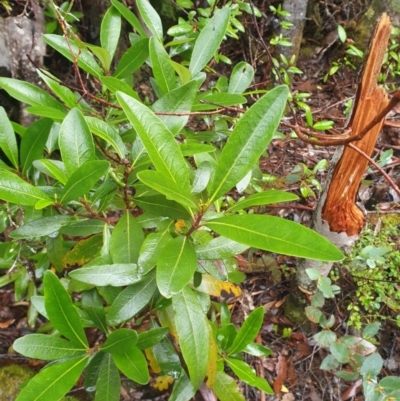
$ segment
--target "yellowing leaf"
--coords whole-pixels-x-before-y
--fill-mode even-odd
[[[161,368],[158,364],[155,358],[153,353],[152,348],[148,348],[144,350],[144,351],[150,367],[154,373],[159,373],[161,372]]]
[[[175,232],[177,233],[179,233],[183,230],[181,229],[186,227],[186,224],[184,220],[182,219],[180,219],[176,221],[175,226]]]
[[[160,391],[167,390],[170,385],[174,382],[174,380],[171,376],[165,375],[161,376],[158,376],[156,379],[155,383],[151,385],[153,387]]]
[[[87,263],[97,256],[102,248],[103,240],[103,235],[99,234],[91,237],[78,242],[75,245],[69,252],[67,252],[63,258],[64,266],[67,267],[77,266],[81,266]]]
[[[196,290],[207,294],[212,296],[221,297],[237,297],[241,295],[241,288],[233,283],[219,281],[212,276],[203,274],[201,283],[196,289]]]

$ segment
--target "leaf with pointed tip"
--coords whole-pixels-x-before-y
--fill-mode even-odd
[[[254,339],[260,330],[263,322],[264,314],[264,307],[260,307],[251,312],[241,327],[236,336],[231,347],[226,351],[229,355],[238,353],[243,351]]]
[[[197,266],[197,257],[193,246],[186,236],[181,235],[166,243],[166,244],[161,251],[158,259],[157,268],[157,285],[161,294],[167,298],[169,298],[175,294],[179,293],[192,278]]]
[[[191,381],[196,389],[200,386],[205,376],[207,370],[210,345],[209,339],[210,335],[207,319],[197,297],[190,288],[186,287],[179,293],[172,297],[172,304],[174,312],[174,321],[182,353],[188,369]]]
[[[151,37],[149,45],[149,53],[152,66],[152,71],[156,82],[160,91],[164,94],[166,94],[173,90],[176,86],[176,80],[175,71],[170,62],[170,57],[162,45],[155,37]]]
[[[17,169],[19,164],[18,157],[18,147],[16,138],[14,130],[6,113],[4,108],[0,106],[0,147],[6,156],[13,166]]]
[[[80,166],[72,173],[65,186],[60,201],[61,204],[66,203],[72,200],[78,200],[79,197],[89,192],[99,180],[100,178],[104,176],[110,167],[110,162],[103,160],[95,160],[91,161],[87,161]]]
[[[240,210],[253,206],[264,205],[275,203],[285,202],[297,200],[298,196],[285,191],[275,190],[270,190],[263,192],[257,193],[250,195],[233,206],[228,209],[229,212]]]
[[[254,77],[254,71],[253,67],[249,64],[245,62],[239,62],[234,68],[231,74],[228,89],[228,93],[233,93],[240,94],[244,92],[248,88],[252,81]]]
[[[87,49],[83,47],[79,47],[73,39],[69,38],[68,43],[63,36],[54,34],[44,34],[43,39],[47,44],[59,52],[71,62],[77,62],[78,66],[93,76],[98,78],[104,75],[104,73],[100,66],[97,63],[94,57]]]
[[[145,24],[154,36],[158,41],[162,42],[163,38],[163,29],[162,22],[160,16],[157,12],[147,0],[135,0],[140,14]]]
[[[105,265],[85,267],[73,271],[69,273],[70,277],[79,281],[97,286],[105,286],[109,285],[115,287],[119,287],[132,284],[140,280],[141,278],[138,273],[138,268],[136,264],[113,264],[109,265]]]
[[[65,185],[68,180],[68,178],[65,173],[65,168],[64,163],[58,160],[42,159],[33,161],[33,166],[37,169],[42,173],[54,178],[64,185]]]
[[[221,235],[248,246],[282,254],[304,258],[328,261],[338,261],[342,260],[344,256],[341,251],[332,244],[325,238],[314,231],[297,223],[273,216],[255,215],[237,215],[233,216],[228,216],[208,221],[203,224]]]
[[[143,29],[139,20],[136,16],[130,9],[120,2],[116,0],[111,0],[112,5],[117,9],[120,13],[131,25],[137,32],[141,37],[146,38],[147,36]]]
[[[102,20],[101,24],[100,35],[100,39],[101,47],[108,51],[111,59],[113,58],[118,45],[121,29],[121,16],[115,7],[110,7],[107,11]],[[109,64],[107,67],[109,68]]]
[[[193,200],[190,192],[183,188],[178,184],[170,179],[170,177],[158,172],[158,171],[145,170],[138,173],[137,176],[141,182],[150,187],[161,193],[167,197],[167,199],[174,200],[182,205],[192,209],[197,209],[197,207]]]
[[[267,381],[263,378],[257,376],[247,363],[243,362],[243,361],[231,358],[227,358],[226,361],[235,374],[244,382],[250,385],[259,389],[267,394],[274,394],[273,390]]]
[[[192,73],[193,77],[204,68],[218,49],[226,32],[228,25],[230,14],[229,7],[225,7],[216,12],[214,16],[210,19],[200,33],[195,43],[192,53],[189,69]]]
[[[16,400],[17,401],[59,401],[74,385],[80,376],[88,360],[89,355],[85,355],[84,357],[74,359],[55,365],[47,367],[31,379],[27,385],[22,389]]]
[[[146,60],[149,54],[149,48],[148,44],[150,39],[142,39],[137,42],[130,47],[122,56],[118,64],[114,73],[114,77],[120,79],[125,78],[130,75],[142,66]]]
[[[107,316],[107,321],[110,326],[115,326],[130,319],[147,305],[153,296],[156,289],[155,274],[150,274],[140,282],[131,285],[124,289],[117,297],[108,311]]]
[[[144,349],[152,347],[158,343],[165,338],[169,331],[169,329],[165,327],[155,328],[141,333],[139,333],[138,338],[136,345],[139,349],[144,350]]]
[[[41,334],[29,334],[17,339],[13,345],[13,349],[17,352],[27,357],[35,359],[46,360],[51,360],[74,357],[75,356],[85,354],[87,348],[78,347],[75,343],[53,336]]]
[[[47,140],[52,126],[53,125],[53,121],[49,119],[40,119],[29,126],[26,131],[21,141],[20,157],[21,157],[22,171],[25,175],[27,171],[32,165],[33,161],[42,158]]]
[[[71,298],[55,274],[50,271],[45,272],[43,281],[44,287],[45,307],[50,321],[55,329],[56,329],[64,336],[74,343],[79,344],[84,348],[88,348],[88,342],[78,313],[72,302]]]
[[[164,124],[151,110],[141,103],[134,99],[118,91],[117,96],[118,100],[141,140],[148,154],[156,169],[181,188],[190,191],[188,168],[180,150],[179,146],[171,133]]]
[[[53,216],[43,217],[29,222],[18,228],[10,233],[11,238],[19,239],[32,238],[50,235],[58,231],[63,226],[76,219],[72,216],[60,215]]]
[[[93,289],[86,291],[82,291],[82,306],[90,318],[96,326],[98,328],[104,333],[108,333],[106,322],[105,314],[104,309],[101,298],[97,291],[94,287]]]
[[[110,125],[103,121],[97,118],[90,117],[86,116],[85,119],[89,127],[90,131],[111,145],[118,154],[121,159],[125,157],[127,152],[126,147],[119,134],[117,130]]]
[[[0,86],[12,97],[24,103],[34,106],[46,106],[60,111],[65,113],[66,110],[64,106],[47,92],[44,90],[30,83],[11,78],[0,77]]]
[[[190,81],[184,85],[174,89],[155,102],[152,106],[152,110],[156,112],[168,112],[172,114],[175,113],[189,113],[191,110],[199,87],[203,81],[202,78]],[[189,118],[189,114],[185,115],[160,115],[159,117],[174,136],[177,135],[186,124]]]
[[[165,196],[161,195],[156,195],[154,196],[145,196],[134,199],[135,203],[142,209],[150,213],[155,216],[159,216],[168,217],[175,220],[182,219],[186,219],[190,218],[190,215],[186,209],[181,205],[179,203],[172,200],[168,200]]]
[[[287,86],[279,86],[270,91],[254,104],[245,114],[240,120],[230,135],[228,140],[221,153],[209,191],[210,195],[210,203],[218,198],[233,188],[258,162],[259,158],[266,149],[274,134],[278,126],[285,107],[288,95],[288,90]]]
[[[59,145],[62,158],[67,174],[70,176],[75,170],[86,162],[95,159],[95,149],[93,139],[84,117],[79,109],[75,108],[70,111],[61,125],[59,133]]]
[[[227,259],[242,253],[249,247],[239,243],[230,239],[221,236],[216,238],[215,238],[208,242],[197,246],[196,251],[198,259]]]

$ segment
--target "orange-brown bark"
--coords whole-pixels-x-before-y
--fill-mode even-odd
[[[340,159],[336,165],[328,188],[325,202],[322,211],[322,217],[329,225],[331,232],[344,232],[349,236],[358,234],[364,226],[365,218],[363,213],[356,204],[356,196],[363,175],[369,162],[353,149],[345,147]],[[356,97],[352,116],[349,123],[353,137],[357,135],[389,102],[386,90],[377,86],[377,81],[391,31],[391,24],[389,18],[385,13],[378,22],[371,42],[370,49],[361,78]],[[383,120],[373,127],[363,139],[353,144],[368,155],[372,154],[379,133],[383,124]]]

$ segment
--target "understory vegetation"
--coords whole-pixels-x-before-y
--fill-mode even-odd
[[[400,400],[400,378],[393,376],[380,377],[384,359],[375,351],[381,320],[400,325],[400,320],[383,312],[384,308],[400,311],[400,276],[399,221],[379,218],[380,231],[369,225],[356,245],[347,256],[321,235],[298,222],[265,212],[267,208],[319,197],[322,191],[321,174],[330,162],[324,157],[312,167],[300,162],[282,179],[260,169],[260,161],[273,157],[267,150],[273,140],[297,140],[294,132],[278,132],[289,102],[291,112],[304,113],[305,126],[321,131],[332,128],[333,120],[315,120],[306,91],[291,91],[291,77],[303,74],[292,59],[271,55],[268,85],[254,87],[255,69],[246,61],[235,62],[223,54],[224,44],[237,40],[244,31],[243,17],[260,18],[264,15],[250,1],[209,1],[202,8],[187,0],[175,1],[181,13],[175,24],[165,31],[159,14],[147,0],[137,0],[138,16],[119,0],[114,0],[101,21],[99,46],[81,41],[75,25],[81,14],[71,11],[68,2],[60,6],[50,1],[45,12],[48,19],[44,41],[57,57],[70,63],[75,81],[72,86],[44,68],[37,70],[47,89],[13,78],[0,77],[0,88],[27,107],[26,111],[37,118],[28,128],[10,120],[6,110],[0,106],[0,147],[5,156],[0,163],[0,229],[4,238],[0,245],[0,287],[13,287],[15,302],[28,301],[26,320],[31,333],[18,338],[11,348],[23,356],[48,363],[22,387],[16,401],[58,401],[79,382],[95,401],[119,401],[122,377],[144,387],[150,383],[159,390],[168,390],[169,401],[188,401],[206,387],[221,401],[245,400],[245,385],[271,396],[288,390],[277,379],[273,386],[255,366],[255,359],[264,360],[273,354],[272,346],[259,340],[267,309],[263,305],[248,309],[240,322],[234,315],[234,300],[241,296],[246,277],[239,265],[243,258],[254,254],[266,261],[269,254],[287,256],[285,262],[300,258],[337,263],[328,278],[316,268],[307,272],[316,285],[315,294],[306,294],[308,305],[303,309],[313,329],[312,343],[324,352],[320,367],[349,382],[360,381],[366,401]],[[339,318],[323,308],[335,300],[346,280],[353,280],[358,289],[344,300],[349,316]],[[383,74],[395,76],[398,68],[394,41],[389,51]],[[340,68],[354,67],[348,59],[333,66],[321,81],[332,79]],[[120,54],[120,39],[123,25],[129,26],[129,46]],[[136,81],[141,73],[149,75],[146,91],[140,91]],[[282,34],[272,38],[269,46],[290,45]],[[285,14],[280,7],[270,7],[271,17],[282,18]],[[216,73],[221,64],[228,67],[229,74]],[[297,185],[298,195],[285,189],[291,185]],[[283,263],[278,276],[291,268]],[[347,334],[335,329],[345,324]]]

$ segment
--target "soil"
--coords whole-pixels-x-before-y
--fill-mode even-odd
[[[271,358],[247,358],[260,377],[265,377],[273,386],[276,394],[272,396],[263,394],[246,385],[241,385],[247,401],[290,401],[363,400],[360,381],[347,382],[319,368],[327,352],[316,344],[312,336],[321,329],[297,313],[289,294],[293,293],[293,278],[297,261],[293,258],[257,252],[244,255],[238,259],[239,268],[248,275],[243,285],[243,295],[238,298],[225,300],[231,305],[234,322],[240,324],[255,307],[263,306],[265,310],[264,323],[256,341],[272,349]],[[323,39],[331,29],[331,24],[321,31],[321,40],[315,40],[313,20],[306,24],[301,54],[297,65],[304,73],[292,77],[292,92],[308,92],[310,96],[307,102],[313,113],[314,121],[333,120],[337,129],[344,128],[347,119],[345,112],[348,101],[354,97],[361,63],[356,64],[356,68],[341,67],[338,72],[324,82],[323,78],[334,61],[343,60],[345,47],[337,42],[325,48]],[[281,126],[282,138],[273,140],[260,164],[262,171],[272,177],[270,186],[290,191],[299,195],[300,200],[283,206],[261,209],[257,211],[292,219],[308,226],[321,191],[309,184],[316,196],[302,197],[301,181],[291,182],[287,178],[301,162],[311,170],[322,159],[330,160],[335,149],[312,146],[292,137],[290,131]],[[224,64],[212,65],[216,72],[216,77],[230,74],[231,68],[238,62],[244,60],[251,64],[256,72],[254,84],[251,89],[259,89],[279,84],[271,74],[272,62],[265,48],[273,52],[268,40],[274,33],[274,22],[272,16],[257,21],[257,29],[251,16],[243,20],[247,32],[240,36],[239,41],[227,40],[221,52],[232,60],[232,67]],[[12,284],[0,288],[0,367],[14,363],[37,369],[43,366],[40,362],[28,360],[12,353],[12,344],[15,339],[33,331],[28,327],[26,315],[28,304],[24,302],[15,303]],[[399,213],[399,199],[395,198],[389,185],[385,184],[376,170],[371,169],[365,177],[370,183],[368,187],[370,195],[362,197],[372,221],[376,222],[378,214]],[[325,303],[323,311],[326,316],[333,314],[335,318],[334,330],[340,335],[354,333],[346,323],[349,313],[347,309],[349,294],[354,294],[356,285],[346,270],[338,267],[341,292],[334,300]],[[400,328],[388,321],[383,324],[378,336],[378,350],[386,362],[383,375],[398,375],[400,371]],[[399,128],[393,126],[384,129],[376,146],[374,157],[378,157],[390,148],[394,151],[391,160],[384,170],[400,183],[400,145]],[[151,386],[135,386],[130,382],[124,379],[122,396],[124,400],[168,400],[168,390],[160,392]],[[266,16],[270,16],[267,2],[259,0],[254,2]],[[380,312],[381,316],[394,317],[399,312],[385,307]],[[317,173],[315,177],[323,186],[326,170]],[[207,401],[213,399],[199,393],[195,399]],[[389,117],[392,122],[399,118],[396,109]],[[150,84],[142,81],[138,89],[147,90]],[[293,120],[293,114],[289,109],[285,119]],[[71,391],[75,397],[81,388]],[[60,74],[65,76],[66,71],[64,67]],[[249,95],[249,103],[256,100]],[[93,332],[92,337],[96,339],[97,333]],[[37,326],[45,322],[39,320]]]

